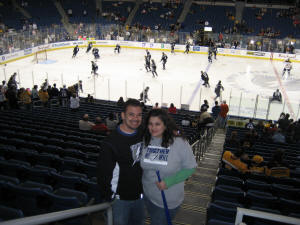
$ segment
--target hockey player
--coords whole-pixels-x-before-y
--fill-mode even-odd
[[[206,87],[210,87],[209,82],[209,78],[207,73],[202,71],[201,72],[201,79],[202,79],[204,83],[202,84]]]
[[[208,62],[211,63],[212,63],[212,52],[210,50],[208,53]]]
[[[216,45],[215,44],[212,48],[212,53],[214,54],[214,58],[216,61],[217,49]]]
[[[277,101],[282,102],[282,96],[278,88],[273,94],[273,96],[271,100],[272,101],[276,100]]]
[[[150,62],[151,59],[151,55],[150,52],[146,49],[146,56]]]
[[[119,55],[120,51],[120,47],[121,48],[119,44],[117,44],[114,50],[114,54],[115,53],[117,52]]]
[[[152,62],[151,64],[152,70],[152,74],[154,78],[156,74],[157,77],[158,75],[156,71],[156,65],[154,59],[152,59],[151,62]]]
[[[91,41],[88,45],[86,52],[87,53],[91,50],[93,45]]]
[[[47,89],[49,85],[48,79],[45,79],[45,80],[42,85],[41,88],[43,90],[47,90]]]
[[[292,68],[292,65],[290,59],[289,61],[289,57],[285,62],[285,65],[283,71],[282,76],[284,79],[284,77],[286,70],[288,74],[288,78],[290,76],[290,72]]]
[[[92,52],[94,56],[95,61],[98,61],[96,60],[100,58],[99,52],[99,49],[97,48],[93,48]]]
[[[97,74],[98,69],[98,65],[93,61],[91,61],[92,65],[92,69],[91,74],[97,75],[98,77],[98,72]]]
[[[163,65],[163,70],[165,70],[165,65],[167,61],[168,57],[163,51],[161,60]]]
[[[79,49],[78,45],[76,45],[73,50],[73,54],[72,58],[75,58],[77,54],[79,51]]]
[[[188,41],[186,44],[186,49],[184,53],[187,53],[188,55],[190,47],[190,43]]]
[[[219,96],[220,98],[221,90],[224,91],[224,87],[222,86],[221,81],[219,81],[215,89],[216,97],[213,99],[216,100]]]
[[[150,60],[146,55],[145,57],[145,68],[147,71],[147,72],[151,71],[150,64]]]
[[[149,100],[151,99],[148,98],[148,94],[149,88],[148,86],[143,90],[144,91],[140,93],[140,97],[139,101],[141,101],[145,103]]]
[[[171,53],[173,53],[174,55],[175,51],[174,53],[175,47],[175,42],[173,42],[169,45],[171,45]]]

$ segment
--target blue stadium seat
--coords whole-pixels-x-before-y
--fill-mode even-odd
[[[247,203],[251,206],[253,206],[265,208],[271,208],[271,209],[275,207],[276,209],[277,205],[277,197],[272,196],[272,194],[267,192],[257,191],[256,191],[251,190],[247,192],[246,197]]]
[[[293,200],[299,200],[300,198],[300,189],[292,187],[292,186],[276,184],[272,184],[272,189],[273,195],[279,197],[279,198],[283,198]]]
[[[227,222],[232,223],[234,223],[237,210],[236,209],[236,208],[225,207],[214,203],[210,203],[207,210],[207,220],[218,220]]]
[[[219,176],[218,176],[216,183],[216,186],[220,185],[224,185],[236,187],[241,188],[243,187],[243,181],[239,178],[231,176],[223,175]]]
[[[271,185],[267,183],[257,180],[249,179],[247,179],[245,183],[246,189],[249,190],[258,190],[266,192],[269,192],[271,189]]]
[[[217,200],[226,201],[237,203],[243,203],[244,201],[244,193],[240,188],[223,185],[219,185],[217,186],[216,186],[213,192],[212,197],[213,201]]]
[[[23,212],[19,209],[12,208],[2,205],[0,205],[0,219],[4,221],[14,219],[22,218],[24,217]]]

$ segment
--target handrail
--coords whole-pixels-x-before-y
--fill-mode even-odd
[[[237,212],[236,216],[235,225],[239,225],[242,222],[243,218],[244,215],[259,218],[275,221],[280,222],[298,225],[300,224],[300,219],[286,216],[276,214],[265,212],[254,210],[237,207]]]
[[[48,223],[70,218],[103,210],[107,209],[107,225],[113,225],[112,212],[112,208],[110,203],[106,202],[106,203],[99,204],[91,206],[86,207],[82,207],[73,209],[56,212],[44,214],[28,217],[2,222],[0,224],[3,225],[36,225]]]

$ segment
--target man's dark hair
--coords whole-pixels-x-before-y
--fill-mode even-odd
[[[123,107],[123,112],[127,112],[126,111],[128,107],[129,106],[140,107],[142,108],[140,101],[139,101],[136,99],[128,99],[125,103]]]
[[[218,105],[218,101],[215,101],[215,105]]]

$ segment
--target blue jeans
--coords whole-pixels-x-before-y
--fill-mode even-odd
[[[165,213],[165,209],[157,206],[154,204],[144,195],[144,199],[147,210],[150,216],[151,221],[150,225],[168,225]],[[169,209],[169,213],[171,218],[171,220],[173,220],[180,206],[176,207],[178,208],[173,209]]]
[[[113,214],[113,224],[116,225],[144,225],[144,216],[145,212],[144,205],[144,201],[143,199],[133,200],[132,201],[128,200],[122,200],[116,199],[113,204],[112,206]]]

